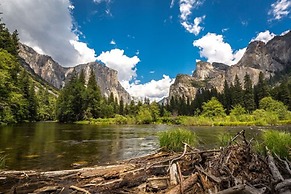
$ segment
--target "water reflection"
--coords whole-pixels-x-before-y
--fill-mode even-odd
[[[158,141],[155,133],[165,128],[158,126],[113,126],[107,127],[83,125],[48,123],[38,123],[24,124],[12,126],[4,126],[0,127],[0,153],[5,154],[7,159],[6,164],[8,169],[22,170],[23,169],[37,169],[50,170],[67,169],[72,168],[72,164],[82,162],[87,165],[92,165],[110,163],[125,159],[142,155],[152,152],[158,148]]]
[[[153,152],[159,147],[158,143],[157,132],[175,127],[175,126],[156,125],[136,126],[103,126],[83,125],[52,123],[41,122],[39,123],[34,123],[9,126],[0,126],[0,155],[6,155],[6,163],[7,169],[19,170],[30,169],[55,170],[64,169],[68,169],[82,165],[91,166],[91,165],[111,163],[122,160],[147,154]],[[248,138],[253,137],[259,137],[262,128],[238,127],[187,127],[198,135],[200,143],[199,148],[213,148],[219,146],[217,135],[221,133],[226,133],[235,134],[241,130],[246,128],[246,135]],[[279,130],[291,130],[290,126],[282,128],[276,127]]]

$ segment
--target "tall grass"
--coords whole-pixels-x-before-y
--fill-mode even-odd
[[[232,138],[232,135],[229,133],[219,133],[218,136],[220,146],[224,146],[223,147],[228,145],[228,144]]]
[[[276,153],[277,154],[281,157],[286,158],[284,157],[290,158],[291,140],[291,134],[289,133],[279,131],[271,130],[267,130],[269,131],[265,131],[262,136],[263,142],[263,143],[272,153]]]
[[[158,134],[159,137],[160,147],[163,147],[169,150],[176,151],[182,151],[183,149],[183,143],[186,143],[194,147],[197,145],[198,141],[196,134],[189,130],[179,128],[177,129],[172,129],[167,131],[163,131]]]
[[[5,156],[0,156],[0,170],[4,168],[5,166],[6,156],[4,155]]]

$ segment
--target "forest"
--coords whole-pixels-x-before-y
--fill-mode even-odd
[[[138,124],[161,123],[192,125],[214,125],[212,124],[224,125],[223,122],[230,125],[239,122],[238,124],[256,125],[277,124],[281,121],[288,123],[290,119],[291,101],[291,85],[290,72],[280,72],[270,79],[266,80],[262,71],[259,75],[259,80],[257,85],[253,86],[249,74],[245,75],[243,84],[236,75],[233,85],[225,82],[223,92],[219,93],[215,88],[209,89],[201,88],[193,101],[184,97],[178,98],[170,98],[166,104],[152,102],[146,98],[142,101],[136,101],[132,100],[129,104],[124,103],[123,99],[117,100],[113,93],[107,98],[102,95],[96,81],[94,72],[92,69],[90,75],[88,82],[86,82],[84,72],[77,75],[76,71],[63,89],[58,90],[39,80],[36,76],[22,66],[21,61],[18,55],[18,43],[19,41],[17,29],[11,34],[3,22],[0,21],[0,123],[3,124],[38,121],[55,120],[62,122],[70,122],[104,124]]]

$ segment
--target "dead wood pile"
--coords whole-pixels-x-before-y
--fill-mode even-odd
[[[125,161],[117,165],[78,169],[59,171],[41,172],[31,171],[4,171],[0,172],[0,193],[109,193],[165,193],[169,194],[190,193],[208,193],[231,194],[237,193],[256,194],[279,193],[290,193],[291,185],[291,178],[290,162],[268,152],[267,158],[253,152],[251,148],[251,142],[247,141],[244,135],[244,131],[240,131],[229,143],[226,147],[219,149],[202,151],[192,148],[186,144],[183,153],[158,152],[158,153]]]

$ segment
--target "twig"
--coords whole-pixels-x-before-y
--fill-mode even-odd
[[[187,144],[184,144],[184,150],[182,154],[183,155],[181,155],[178,157],[171,160],[169,166],[171,166],[173,162],[178,160],[185,156],[185,155],[187,151]]]
[[[288,163],[286,162],[288,161],[282,160],[275,152],[274,154],[278,160],[284,163],[285,165],[285,167],[289,174],[291,175],[291,171]]]
[[[244,136],[245,130],[243,130],[239,132],[229,141],[228,146],[230,146],[232,142],[238,138],[239,136],[239,135],[243,134],[244,139],[245,138],[245,134]]]
[[[82,192],[86,194],[90,194],[90,192],[82,188],[80,188],[76,186],[72,185],[71,187],[70,185],[70,189],[72,189]]]
[[[199,167],[200,166],[195,165],[195,168],[199,171],[201,172],[208,177],[217,183],[221,183],[222,180],[219,178],[211,174],[206,172],[206,171]]]
[[[182,189],[183,181],[183,179],[181,169],[179,163],[177,162],[178,171],[180,183],[180,188],[181,194],[183,194],[184,193]]]

